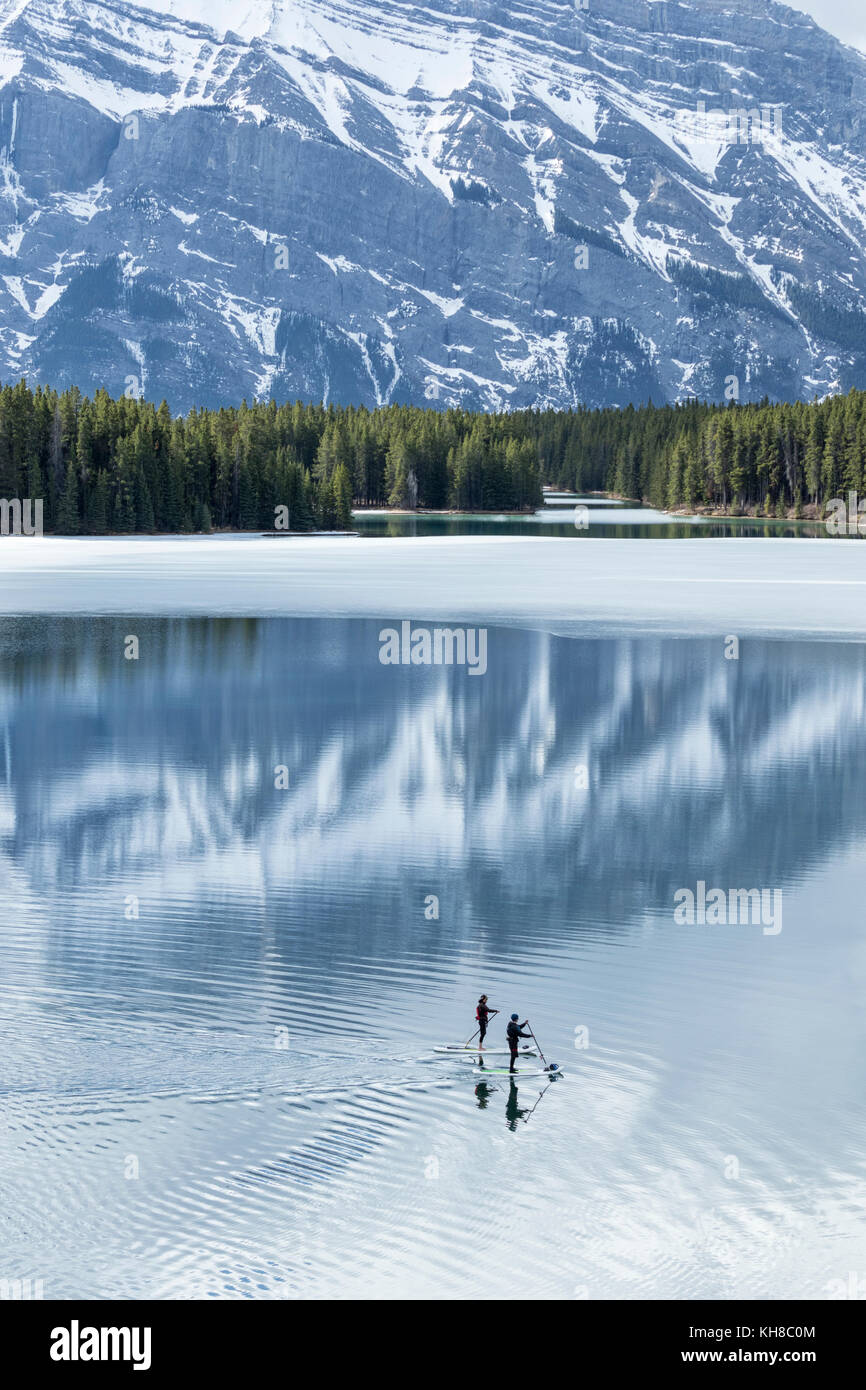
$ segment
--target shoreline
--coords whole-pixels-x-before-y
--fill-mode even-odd
[[[37,539],[75,541],[184,539],[199,540],[218,538],[318,539],[327,538],[371,538],[351,527],[343,530],[286,531],[213,527],[208,531],[114,531],[69,533],[50,531],[38,536],[0,535],[0,540]],[[667,517],[680,521],[705,522],[715,521],[766,526],[816,526],[826,521],[814,504],[809,505],[809,515],[783,517],[715,510],[707,508],[657,507],[649,501],[622,495],[587,490],[573,495],[577,498],[595,500]],[[422,508],[353,507],[352,520],[401,518],[494,519],[501,517],[532,520],[541,515],[550,516],[560,512],[565,516],[579,501],[550,506],[546,497],[539,506],[528,509],[482,509],[471,511],[455,508],[438,509]],[[558,488],[552,495],[560,497],[566,494]]]
[[[631,503],[639,508],[651,510],[661,514],[687,520],[712,520],[761,524],[796,525],[809,525],[822,524],[826,519],[815,504],[807,504],[803,514],[798,517],[792,515],[780,516],[764,516],[754,512],[738,512],[713,509],[703,506],[693,508],[679,507],[657,507],[649,501],[616,494],[585,492],[585,496],[597,496],[621,502]]]
[[[543,501],[540,507],[513,509],[504,508],[486,509],[481,508],[474,511],[458,508],[444,508],[440,509],[424,508],[352,507],[352,516],[404,516],[408,517],[431,516],[455,517],[482,516],[494,517],[499,516],[532,517],[544,506]]]

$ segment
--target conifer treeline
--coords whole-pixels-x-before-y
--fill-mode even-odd
[[[854,391],[817,402],[734,404],[721,405],[693,402],[672,406],[583,411],[541,418],[539,447],[544,477],[580,491],[600,490],[648,501],[659,508],[706,507],[723,511],[769,515],[798,514],[807,505],[822,513],[826,503],[853,490],[866,498],[866,392]]]
[[[539,459],[535,441],[514,418],[396,406],[380,409],[268,403],[214,410],[197,410],[173,419],[168,407],[97,391],[91,401],[74,387],[60,393],[23,382],[0,389],[0,498],[43,499],[43,529],[66,534],[145,531],[180,532],[220,528],[272,530],[277,507],[286,507],[291,530],[349,528],[352,504],[520,510],[541,504]]]
[[[855,391],[817,403],[714,405],[700,402],[594,410],[522,411],[496,415],[395,405],[378,409],[274,403],[192,412],[173,419],[168,407],[97,391],[91,401],[75,388],[59,393],[23,382],[0,389],[0,498],[43,498],[43,528],[68,534],[143,531],[207,531],[215,527],[273,530],[276,507],[287,507],[291,530],[350,527],[352,504],[480,510],[533,508],[541,503],[541,478],[580,491],[596,490],[645,499],[657,507],[703,507],[775,515],[823,504],[852,490],[866,497],[866,392]]]

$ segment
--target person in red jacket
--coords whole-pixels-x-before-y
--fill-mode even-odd
[[[479,999],[476,1011],[476,1018],[479,1024],[479,1030],[480,1034],[478,1043],[479,1051],[483,1050],[484,1039],[486,1034],[489,1018],[497,1013],[497,1010],[491,1010],[488,1005],[488,995],[482,994]]]

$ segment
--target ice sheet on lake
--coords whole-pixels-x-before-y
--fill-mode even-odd
[[[4,538],[0,543],[0,613],[117,613],[381,617],[507,623],[566,632],[798,635],[859,640],[866,639],[866,547],[853,540],[736,538],[657,540],[481,536],[385,538],[276,538],[253,536],[131,538]]]

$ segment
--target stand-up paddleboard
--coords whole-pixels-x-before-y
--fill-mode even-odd
[[[435,1046],[432,1050],[437,1053],[456,1054],[466,1053],[479,1056],[498,1055],[509,1055],[510,1049],[506,1048],[486,1048],[480,1049],[476,1046],[451,1044]],[[535,1049],[528,1047],[519,1049],[519,1055],[536,1056]]]
[[[505,1067],[476,1067],[472,1068],[476,1075],[488,1076],[500,1078],[508,1077],[513,1079],[529,1077],[547,1077],[549,1080],[564,1074],[558,1067],[554,1070],[546,1069],[540,1069],[518,1068],[512,1071]]]

